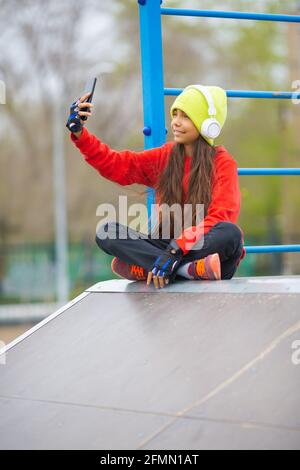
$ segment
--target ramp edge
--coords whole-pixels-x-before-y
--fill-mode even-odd
[[[63,313],[68,309],[83,299],[91,293],[85,291],[62,307],[50,315],[30,329],[26,331],[26,332],[19,336],[9,343],[4,347],[0,349],[0,356],[7,353],[8,349],[9,350],[34,333],[48,323]]]
[[[149,294],[154,293],[158,294],[171,293],[202,293],[257,294],[261,293],[270,294],[300,294],[300,275],[291,275],[289,276],[283,276],[239,277],[228,280],[212,281],[202,281],[179,280],[163,289],[157,289],[152,285],[148,286],[143,282],[131,281],[124,279],[117,279],[99,282],[90,287],[85,291],[93,293],[138,293]]]

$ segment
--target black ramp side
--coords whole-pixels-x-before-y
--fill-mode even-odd
[[[174,449],[249,448],[300,449],[300,366],[292,362],[293,342],[300,339],[300,278],[294,276],[293,285],[282,278],[272,284],[266,281],[266,292],[261,288],[253,292],[253,283],[241,280],[193,283],[183,282],[158,292],[135,283],[117,281],[99,284],[89,290],[85,296],[9,349],[6,354],[6,365],[0,365],[0,449]]]

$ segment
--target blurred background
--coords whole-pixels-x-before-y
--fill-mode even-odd
[[[7,342],[79,294],[90,285],[113,277],[110,268],[110,257],[101,252],[95,244],[95,231],[99,218],[96,214],[96,206],[107,201],[117,205],[119,195],[127,195],[133,203],[145,200],[141,187],[122,187],[104,180],[84,159],[72,143],[65,125],[71,103],[82,95],[86,81],[95,76],[99,78],[94,97],[94,112],[87,125],[88,129],[113,148],[143,150],[143,121],[138,8],[137,0],[86,0],[82,2],[67,0],[0,0],[0,81],[5,87],[5,103],[0,104],[0,135],[1,147],[0,170],[0,340]],[[287,23],[162,16],[165,87],[183,88],[192,82],[220,86],[228,90],[294,91],[292,81],[300,79],[300,25]],[[241,167],[300,167],[300,107],[287,100],[249,99],[230,98],[228,102],[228,117],[221,136],[216,143],[224,145]],[[242,207],[239,224],[244,229],[246,245],[295,244],[300,241],[300,185],[298,176],[240,176]],[[212,9],[267,13],[300,14],[300,1],[252,0],[199,1],[195,0],[164,0],[164,6],[169,7]],[[235,276],[300,274],[300,253],[276,254],[248,254],[241,264]],[[174,98],[165,97],[167,139],[172,139],[169,124],[169,108]]]

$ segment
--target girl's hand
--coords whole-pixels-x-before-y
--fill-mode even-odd
[[[160,276],[154,275],[152,271],[151,270],[148,274],[147,281],[147,285],[150,285],[152,279],[155,287],[156,288],[163,288],[167,285],[169,284],[169,278],[168,278],[164,276]]]
[[[153,281],[155,288],[164,288],[170,281],[170,280],[175,274],[179,266],[183,256],[183,252],[173,239],[168,246],[163,254],[157,258],[154,264],[148,274],[147,281],[147,285],[151,285],[150,284],[153,279]]]
[[[73,103],[70,108],[70,114],[66,126],[68,129],[78,137],[81,135],[84,123],[91,114],[91,111],[93,107],[93,103],[86,103],[85,100],[89,97],[90,93],[88,93]]]
[[[90,93],[87,93],[76,102],[77,106],[74,111],[78,111],[78,115],[81,116],[86,116],[86,119],[81,119],[82,125],[87,119],[87,117],[91,115],[92,108],[95,106],[91,103],[86,103],[85,100],[89,97]]]

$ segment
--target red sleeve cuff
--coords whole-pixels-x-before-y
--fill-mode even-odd
[[[84,126],[83,129],[81,136],[78,138],[72,133],[70,133],[70,137],[73,143],[74,142],[76,144],[80,143],[85,139],[88,134],[88,132],[86,128]]]
[[[185,244],[186,246],[185,240],[183,238],[180,238],[176,239],[176,241],[177,244],[181,249],[182,250],[184,255],[186,255],[189,251],[188,249],[187,251]]]

